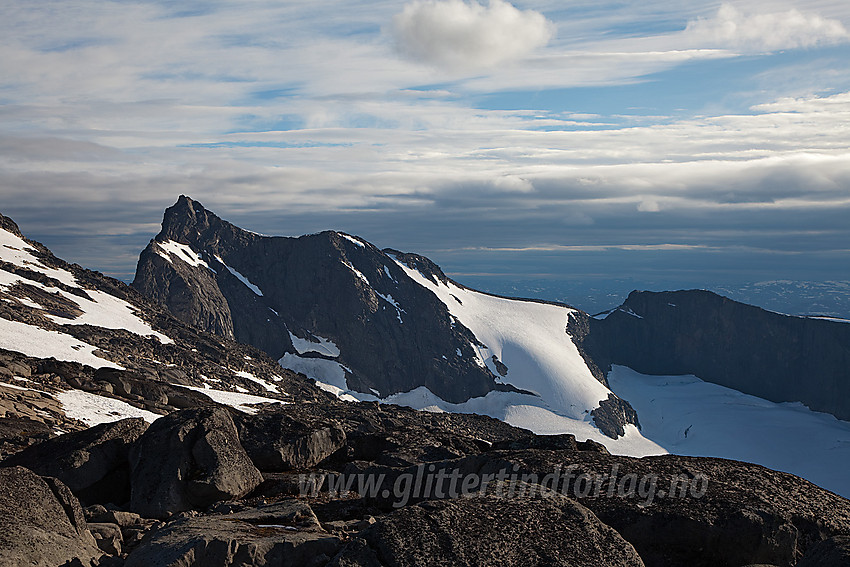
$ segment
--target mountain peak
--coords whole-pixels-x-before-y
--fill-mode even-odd
[[[171,240],[182,242],[189,241],[213,227],[217,228],[223,225],[230,225],[206,209],[200,202],[196,201],[185,195],[180,195],[175,204],[165,210],[162,225],[162,230],[156,238],[158,241]]]
[[[0,229],[4,230],[13,234],[16,236],[23,238],[23,235],[20,230],[17,224],[10,218],[0,214]]]

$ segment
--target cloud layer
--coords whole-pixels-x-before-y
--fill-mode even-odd
[[[530,10],[521,11],[504,0],[489,0],[488,6],[483,6],[475,0],[414,0],[393,18],[392,31],[398,49],[404,54],[416,60],[452,70],[472,70],[491,67],[527,56],[536,49],[547,44],[554,32],[554,25],[538,12]]]
[[[163,209],[184,192],[244,227],[270,234],[296,234],[331,228],[354,232],[383,245],[431,253],[440,262],[485,250],[509,255],[515,270],[542,271],[557,254],[699,254],[700,261],[677,262],[668,269],[698,270],[712,259],[748,269],[801,270],[817,265],[837,277],[850,271],[850,140],[850,54],[837,29],[850,21],[850,3],[834,0],[749,0],[728,8],[698,0],[582,3],[530,0],[521,3],[417,2],[406,5],[355,0],[328,0],[321,5],[264,0],[205,3],[178,10],[166,2],[81,0],[44,10],[35,3],[5,3],[0,16],[0,212],[16,217],[23,229],[68,258],[124,278],[131,277],[137,253],[156,231]],[[399,57],[389,32],[419,61]]]
[[[745,13],[731,4],[723,4],[713,17],[696,19],[689,23],[684,33],[695,42],[707,47],[727,47],[752,51],[767,51],[813,47],[818,45],[842,43],[850,40],[850,34],[840,20],[824,18],[816,13],[803,12],[796,9],[779,12],[763,12]]]

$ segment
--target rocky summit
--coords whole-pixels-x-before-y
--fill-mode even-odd
[[[850,558],[850,500],[791,474],[736,460],[663,454],[639,458],[614,454],[601,443],[640,442],[637,413],[611,391],[601,369],[624,362],[596,338],[614,334],[570,306],[493,297],[462,287],[424,257],[376,249],[354,237],[333,232],[294,239],[269,239],[234,228],[184,197],[174,210],[195,220],[168,220],[143,255],[135,289],[57,258],[44,247],[25,238],[10,218],[0,217],[0,566],[126,567],[531,565],[542,566],[840,566]],[[538,434],[479,413],[440,411],[439,404],[459,402],[454,409],[472,409],[473,397],[508,399],[513,412],[526,408],[592,435]],[[261,312],[267,319],[266,343],[242,344],[240,333]],[[284,366],[345,369],[338,387]],[[405,387],[414,389],[431,411],[393,404],[392,391],[404,402]],[[338,324],[317,297],[324,290],[356,296],[337,298]],[[407,374],[399,383],[378,368],[404,362]],[[648,320],[652,309],[633,305],[628,308]],[[524,363],[519,351],[546,364]],[[568,363],[544,374],[552,360]],[[570,414],[569,395],[582,409]],[[419,358],[403,359],[400,352],[419,352]],[[253,255],[265,251],[266,264]]]

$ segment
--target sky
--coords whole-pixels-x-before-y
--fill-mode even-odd
[[[0,210],[61,257],[130,281],[139,252],[158,231],[163,210],[185,193],[239,226],[264,234],[295,235],[329,229],[354,233],[380,246],[425,253],[458,279],[499,291],[510,281],[546,281],[568,297],[571,286],[653,286],[663,289],[782,280],[845,283],[850,280],[850,8],[847,0],[595,1],[415,0],[411,1],[125,0],[0,1]]]

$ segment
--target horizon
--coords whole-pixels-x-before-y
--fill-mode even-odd
[[[584,306],[617,305],[631,289],[707,288],[779,312],[850,315],[850,144],[845,125],[850,117],[850,4],[832,0],[751,0],[732,2],[559,3],[543,0],[280,3],[190,2],[86,0],[69,5],[16,4],[0,8],[4,44],[0,48],[0,211],[61,257],[129,282],[140,251],[158,231],[163,210],[185,193],[236,226],[266,234],[298,235],[328,229],[353,233],[375,244],[424,254],[462,283],[498,294],[508,291]]]

